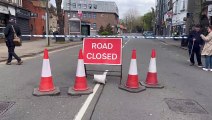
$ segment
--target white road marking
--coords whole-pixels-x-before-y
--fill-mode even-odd
[[[162,44],[167,45],[169,44],[162,42],[161,41]]]
[[[86,111],[92,100],[98,89],[100,85],[101,84],[96,84],[93,90],[93,93],[89,95],[85,102],[78,113],[77,114],[74,119],[75,120],[81,120],[83,117]]]
[[[126,47],[124,46],[131,40],[129,39],[125,44],[125,45],[124,44],[122,48]]]

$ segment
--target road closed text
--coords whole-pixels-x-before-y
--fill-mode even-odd
[[[96,59],[101,60],[99,59],[108,60],[116,60],[117,58],[117,54],[113,53],[87,53],[86,58],[89,59]],[[92,49],[96,49],[103,50],[113,49],[113,44],[111,43],[92,43]]]
[[[84,40],[84,60],[86,64],[120,64],[121,60],[121,47],[122,43],[121,39],[117,38],[116,38],[117,40],[112,39],[100,38],[97,39],[93,38],[86,38],[88,39]]]

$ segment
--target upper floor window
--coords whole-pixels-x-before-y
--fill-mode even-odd
[[[89,4],[88,7],[90,9],[92,9],[92,4]]]
[[[91,18],[91,13],[87,13],[87,18]]]
[[[93,5],[94,9],[97,9],[97,5],[95,4]]]
[[[72,6],[74,8],[76,8],[76,3],[73,3]]]
[[[83,13],[83,18],[87,18],[87,14],[85,13]]]
[[[181,6],[180,11],[185,11],[185,0],[182,0],[181,2]]]
[[[96,16],[96,13],[93,13],[92,15],[92,19],[93,17],[95,20]]]
[[[78,8],[81,9],[81,5],[82,4],[78,3]]]
[[[83,4],[83,8],[86,9],[87,9],[87,4]]]

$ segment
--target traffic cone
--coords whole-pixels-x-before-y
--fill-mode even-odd
[[[154,48],[152,51],[152,53],[149,66],[149,70],[147,74],[147,77],[145,83],[140,83],[143,85],[147,87],[148,88],[163,88],[164,86],[158,83],[157,75],[156,62],[156,52]]]
[[[35,88],[33,92],[33,95],[37,96],[52,95],[56,95],[60,93],[59,87],[55,87],[54,85],[52,76],[51,71],[50,64],[49,60],[48,51],[46,48],[44,51],[43,63],[41,77],[39,88]]]
[[[85,74],[84,62],[83,57],[82,48],[79,52],[79,54],[77,68],[75,82],[73,89],[72,87],[69,88],[68,93],[68,94],[73,95],[84,95],[89,94],[93,92],[93,90],[87,86],[87,82]]]
[[[136,50],[133,50],[132,52],[132,56],[129,70],[128,77],[127,81],[125,85],[120,85],[119,88],[125,90],[129,92],[133,92],[133,93],[137,92],[141,92],[141,91],[145,90],[145,87],[140,85],[139,82],[137,68],[136,54]]]

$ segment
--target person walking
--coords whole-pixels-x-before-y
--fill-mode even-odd
[[[14,31],[15,29],[15,31],[17,35],[17,36],[21,36],[21,32],[20,29],[16,24],[14,19],[10,19],[9,21],[9,25],[8,23],[4,31],[4,33],[6,40],[5,38],[6,45],[8,49],[8,58],[6,63],[7,65],[11,65],[12,57],[13,57],[17,60],[17,64],[20,65],[23,63],[23,62],[20,57],[17,56],[15,52],[15,44],[13,43],[14,35]],[[14,30],[13,29],[14,27]]]
[[[195,63],[194,58],[194,54],[196,54],[196,58],[198,63],[198,67],[202,67],[201,54],[201,46],[203,45],[203,41],[201,37],[200,38],[201,33],[200,29],[200,25],[195,25],[194,30],[190,32],[190,33],[188,37],[188,45],[190,60],[190,64],[191,62],[190,66],[193,66]]]
[[[210,26],[206,29],[208,30],[208,34],[209,35],[205,36],[202,34],[201,33],[201,38],[205,41],[205,45],[204,46],[201,54],[204,56],[205,56],[205,67],[202,69],[205,71],[210,71],[208,70],[212,71],[212,26]]]

